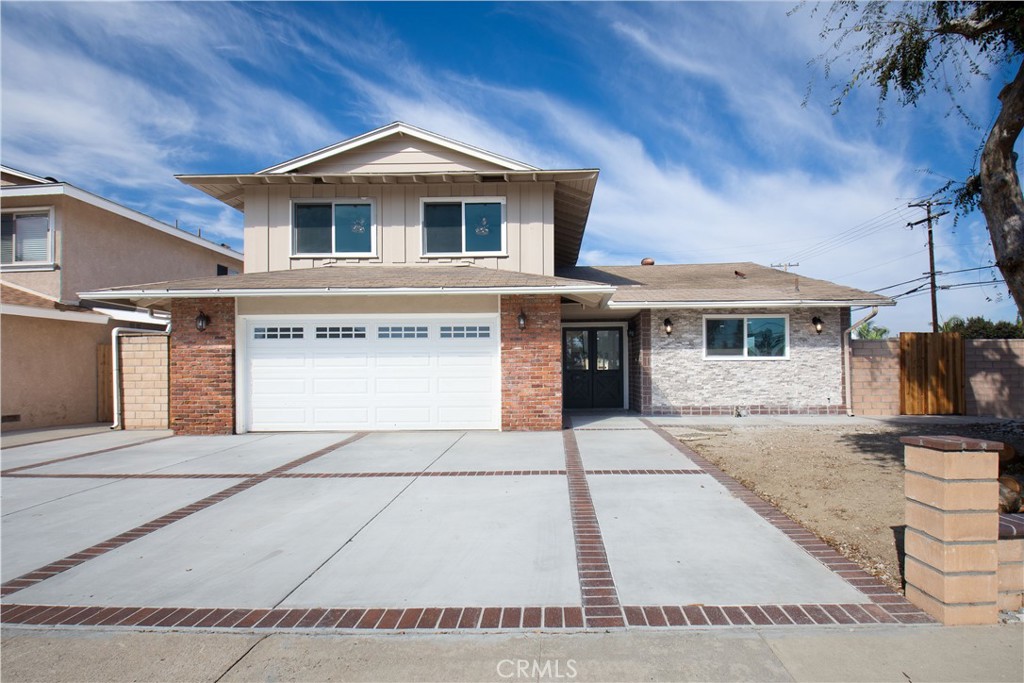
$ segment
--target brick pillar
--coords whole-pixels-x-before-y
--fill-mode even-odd
[[[630,375],[629,406],[631,410],[644,414],[650,414],[652,405],[651,388],[651,311],[646,309],[635,316],[629,323],[629,330],[634,334],[629,340],[629,371]]]
[[[176,299],[171,302],[172,330],[170,342],[170,427],[178,434],[234,434],[235,403],[234,383],[235,299],[210,298],[206,299]],[[196,329],[195,319],[201,311],[211,319],[208,328],[201,332]]]
[[[561,429],[562,421],[561,332],[561,314],[560,297],[556,295],[522,296],[501,296],[501,323],[502,429],[506,431],[536,431]],[[526,315],[526,328],[520,331],[517,319],[521,311]]]
[[[906,474],[905,479],[906,510],[905,557],[906,596],[909,600],[946,625],[981,624],[996,623],[998,616],[997,548],[998,526],[998,451],[1003,444],[949,436],[932,437],[904,437]]]

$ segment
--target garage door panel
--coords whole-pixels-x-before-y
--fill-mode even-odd
[[[248,322],[247,339],[250,430],[323,430],[499,428],[500,420],[500,392],[498,388],[499,344],[495,319],[454,316],[443,322],[404,318],[398,321],[350,318]],[[291,329],[290,338],[255,339],[253,327]],[[477,330],[487,327],[487,337],[458,337],[465,330]],[[365,337],[357,338],[338,336],[355,327],[365,328]],[[331,330],[320,335],[313,330]]]

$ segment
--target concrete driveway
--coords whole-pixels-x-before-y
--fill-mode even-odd
[[[2,454],[2,621],[9,624],[94,625],[165,628],[451,630],[584,629],[746,625],[927,623],[924,614],[645,419],[619,416],[577,420],[577,428],[545,433],[445,432],[348,434],[260,434],[196,437],[134,432],[101,433],[9,448]]]

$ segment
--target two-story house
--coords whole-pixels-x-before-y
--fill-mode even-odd
[[[98,349],[109,351],[112,330],[120,325],[163,330],[167,321],[130,307],[105,305],[81,300],[77,292],[148,280],[182,278],[239,272],[242,267],[241,254],[73,186],[6,167],[0,167],[0,187],[2,230],[0,237],[0,329],[2,348],[0,374],[0,399],[4,430],[89,423],[110,417],[104,414],[112,379],[100,373]]]
[[[843,354],[850,307],[892,304],[884,297],[751,264],[576,267],[599,171],[595,169],[543,170],[402,123],[395,123],[255,173],[178,176],[181,180],[245,213],[245,273],[87,292],[82,296],[131,301],[139,305],[169,307],[172,313],[170,392],[171,427],[184,434],[293,430],[456,429],[558,429],[564,408],[634,409],[643,413],[838,412],[845,408]]]

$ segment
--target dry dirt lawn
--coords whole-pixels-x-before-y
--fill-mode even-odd
[[[902,544],[904,512],[902,436],[949,434],[1011,443],[1018,453],[1024,453],[1024,422],[946,426],[896,425],[856,426],[769,426],[705,427],[669,429],[677,438],[824,539],[827,543],[897,590],[902,590]],[[1013,471],[1021,471],[1023,463],[1020,456],[1013,464]]]

